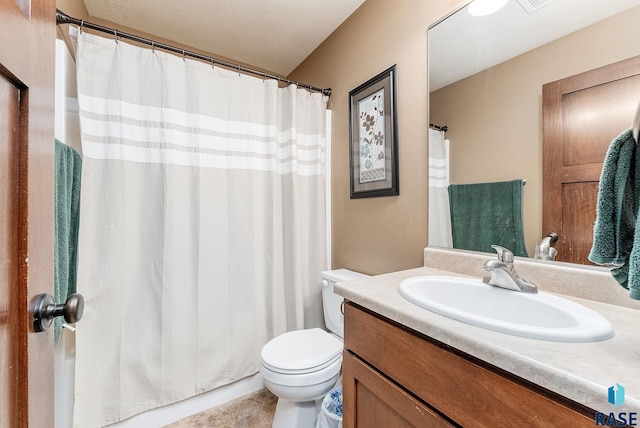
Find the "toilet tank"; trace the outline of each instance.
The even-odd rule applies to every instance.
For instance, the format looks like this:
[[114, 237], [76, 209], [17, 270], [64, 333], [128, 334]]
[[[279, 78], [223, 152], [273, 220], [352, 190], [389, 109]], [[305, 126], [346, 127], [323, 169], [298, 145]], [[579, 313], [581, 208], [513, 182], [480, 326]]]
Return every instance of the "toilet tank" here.
[[344, 318], [342, 310], [343, 297], [334, 293], [334, 283], [369, 277], [368, 275], [344, 269], [336, 269], [322, 272], [323, 279], [322, 284], [323, 309], [326, 328], [331, 332], [342, 338], [344, 335]]

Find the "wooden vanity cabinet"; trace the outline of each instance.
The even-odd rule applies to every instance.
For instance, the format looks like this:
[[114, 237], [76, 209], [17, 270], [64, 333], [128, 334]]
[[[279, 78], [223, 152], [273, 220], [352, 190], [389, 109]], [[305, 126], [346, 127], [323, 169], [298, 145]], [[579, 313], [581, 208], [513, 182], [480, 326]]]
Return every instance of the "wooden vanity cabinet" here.
[[351, 303], [345, 306], [345, 346], [343, 366], [343, 424], [344, 428], [409, 427], [451, 427], [455, 426], [474, 427], [594, 427], [594, 411], [527, 382], [387, 319]]

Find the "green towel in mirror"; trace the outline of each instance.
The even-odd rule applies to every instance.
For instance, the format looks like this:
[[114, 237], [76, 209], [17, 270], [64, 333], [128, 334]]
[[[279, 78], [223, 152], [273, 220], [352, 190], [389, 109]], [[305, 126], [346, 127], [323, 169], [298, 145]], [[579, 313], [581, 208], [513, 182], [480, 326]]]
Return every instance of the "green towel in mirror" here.
[[467, 184], [453, 184], [448, 187], [450, 208], [452, 236], [454, 248], [493, 253], [491, 245], [495, 244], [507, 248], [517, 256], [528, 256], [524, 242], [522, 215], [522, 195], [523, 179], [517, 179], [510, 181]]

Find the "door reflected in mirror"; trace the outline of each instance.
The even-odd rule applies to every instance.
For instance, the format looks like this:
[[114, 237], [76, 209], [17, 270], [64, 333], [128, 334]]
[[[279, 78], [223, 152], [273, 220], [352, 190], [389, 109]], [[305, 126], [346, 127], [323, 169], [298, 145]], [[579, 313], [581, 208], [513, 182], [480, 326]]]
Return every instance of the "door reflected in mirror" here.
[[[543, 168], [543, 85], [593, 70], [640, 55], [640, 0], [552, 0], [540, 8], [529, 13], [515, 0], [510, 0], [505, 7], [493, 15], [474, 18], [463, 8], [430, 28], [428, 32], [430, 98], [429, 99], [429, 124], [448, 127], [445, 136], [449, 141], [449, 180], [451, 184], [476, 183], [525, 179], [527, 183], [522, 192], [524, 240], [528, 254], [533, 257], [538, 243], [551, 232], [558, 232], [560, 249], [556, 260], [589, 263], [583, 255], [573, 260], [572, 231], [561, 233], [563, 225], [543, 227], [543, 207], [549, 197], [545, 183], [551, 173]], [[625, 101], [623, 106], [610, 102], [605, 106], [607, 115], [619, 115], [618, 119], [601, 138], [600, 146], [606, 147], [617, 134], [632, 126], [635, 107], [640, 100], [639, 92], [634, 101]], [[560, 208], [569, 217], [583, 208], [570, 200]], [[430, 231], [440, 227], [433, 224], [433, 201], [430, 206]], [[592, 223], [581, 226], [588, 234], [592, 233]], [[604, 112], [596, 109], [589, 113], [600, 117]], [[571, 146], [568, 150], [581, 151], [581, 146]], [[604, 159], [604, 150], [595, 157]]]

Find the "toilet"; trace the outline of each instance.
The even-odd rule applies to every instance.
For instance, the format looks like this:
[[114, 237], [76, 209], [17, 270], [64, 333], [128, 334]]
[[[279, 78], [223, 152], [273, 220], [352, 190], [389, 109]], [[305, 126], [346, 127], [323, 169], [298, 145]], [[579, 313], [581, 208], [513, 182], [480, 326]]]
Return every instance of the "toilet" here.
[[368, 277], [365, 275], [345, 269], [338, 269], [322, 272], [322, 294], [325, 325], [330, 332], [317, 328], [291, 331], [278, 336], [269, 341], [262, 349], [260, 371], [266, 387], [278, 398], [272, 428], [314, 428], [321, 400], [337, 383], [341, 375], [344, 323], [342, 309], [343, 298], [333, 292], [334, 283]]

